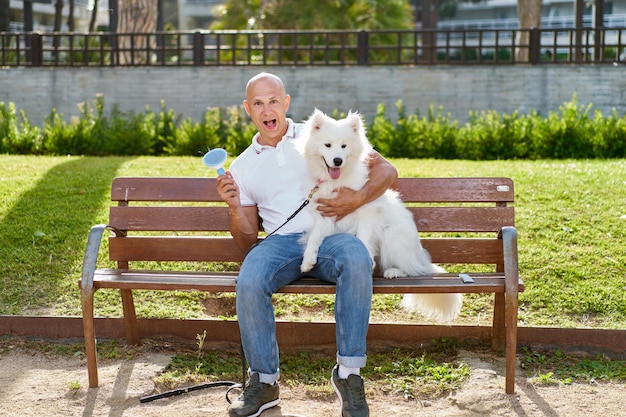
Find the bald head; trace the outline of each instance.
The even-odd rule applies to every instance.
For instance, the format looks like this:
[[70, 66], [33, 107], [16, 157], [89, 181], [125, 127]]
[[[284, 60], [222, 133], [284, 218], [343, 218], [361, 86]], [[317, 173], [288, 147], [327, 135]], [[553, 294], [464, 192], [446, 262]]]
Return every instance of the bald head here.
[[248, 82], [246, 86], [246, 99], [249, 99], [249, 95], [256, 83], [262, 82], [269, 85], [272, 85], [276, 91], [280, 92], [284, 97], [285, 91], [284, 85], [281, 79], [277, 76], [273, 74], [265, 72], [262, 72], [251, 78]]

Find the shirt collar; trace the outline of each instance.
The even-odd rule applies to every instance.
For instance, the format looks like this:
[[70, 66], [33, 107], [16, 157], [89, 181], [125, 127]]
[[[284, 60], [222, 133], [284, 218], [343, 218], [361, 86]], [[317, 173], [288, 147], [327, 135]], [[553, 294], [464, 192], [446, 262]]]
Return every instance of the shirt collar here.
[[[257, 154], [260, 154], [263, 150], [270, 149], [275, 149], [275, 147], [267, 145], [261, 145], [258, 141], [260, 135], [257, 131], [252, 140], [252, 144], [254, 149]], [[287, 130], [285, 134], [282, 139], [295, 139], [296, 135], [296, 126], [292, 119], [287, 118], [288, 126]]]

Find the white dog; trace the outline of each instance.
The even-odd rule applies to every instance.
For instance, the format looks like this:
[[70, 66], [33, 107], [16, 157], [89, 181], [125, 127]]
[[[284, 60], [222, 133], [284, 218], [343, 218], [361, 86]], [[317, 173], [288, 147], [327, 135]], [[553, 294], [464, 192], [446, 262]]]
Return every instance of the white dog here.
[[[417, 276], [446, 271], [432, 263], [428, 252], [422, 247], [412, 213], [405, 207], [397, 192], [390, 190], [376, 200], [361, 207], [354, 212], [338, 221], [334, 218], [320, 216], [315, 199], [332, 197], [337, 189], [345, 187], [355, 190], [361, 189], [369, 177], [366, 159], [372, 148], [365, 134], [365, 128], [359, 114], [350, 112], [345, 119], [335, 120], [316, 109], [305, 125], [300, 148], [306, 158], [311, 175], [311, 187], [318, 185], [313, 201], [308, 206], [317, 222], [309, 233], [302, 240], [306, 244], [301, 270], [308, 273], [316, 263], [319, 247], [325, 237], [334, 233], [343, 232], [354, 234], [364, 243], [373, 259], [377, 260], [384, 276], [390, 279], [403, 276]], [[430, 318], [446, 322], [454, 319], [461, 309], [462, 294], [405, 294], [401, 305], [410, 310], [419, 312]]]

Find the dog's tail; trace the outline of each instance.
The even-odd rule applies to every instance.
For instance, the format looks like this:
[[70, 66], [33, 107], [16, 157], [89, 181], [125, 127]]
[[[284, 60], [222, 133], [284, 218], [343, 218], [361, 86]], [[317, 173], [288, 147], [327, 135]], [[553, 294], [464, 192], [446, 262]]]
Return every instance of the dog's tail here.
[[[417, 294], [405, 294], [401, 302], [401, 306], [409, 311], [419, 313], [429, 319], [444, 323], [451, 323], [458, 315], [462, 307], [463, 299], [462, 294], [456, 293], [435, 294], [423, 293]], [[446, 272], [443, 268], [434, 264], [430, 264], [431, 272]]]
[[405, 294], [401, 302], [402, 307], [410, 311], [419, 313], [425, 316], [426, 318], [435, 320], [439, 322], [447, 323], [451, 322], [457, 317], [461, 310], [463, 298], [461, 294], [454, 293], [448, 294], [423, 294]]

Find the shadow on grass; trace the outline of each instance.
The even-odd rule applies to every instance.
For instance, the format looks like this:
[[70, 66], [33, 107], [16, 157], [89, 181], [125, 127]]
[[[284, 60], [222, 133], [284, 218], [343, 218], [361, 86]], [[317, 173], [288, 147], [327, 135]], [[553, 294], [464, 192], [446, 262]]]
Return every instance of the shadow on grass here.
[[0, 314], [16, 314], [41, 313], [43, 309], [60, 300], [75, 300], [78, 306], [79, 294], [77, 285], [84, 251], [89, 230], [92, 225], [107, 221], [111, 182], [121, 165], [131, 158], [121, 157], [74, 157], [65, 162], [59, 163], [50, 169], [35, 186], [22, 194], [0, 223]]

